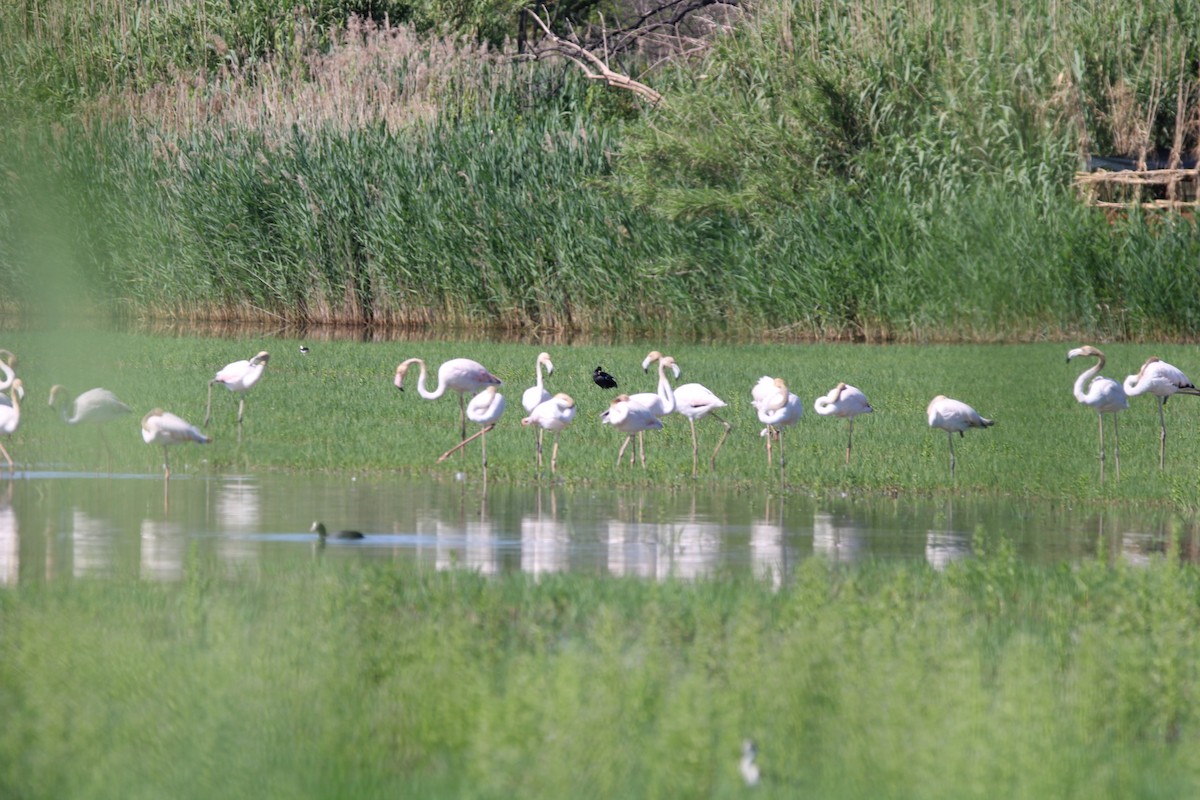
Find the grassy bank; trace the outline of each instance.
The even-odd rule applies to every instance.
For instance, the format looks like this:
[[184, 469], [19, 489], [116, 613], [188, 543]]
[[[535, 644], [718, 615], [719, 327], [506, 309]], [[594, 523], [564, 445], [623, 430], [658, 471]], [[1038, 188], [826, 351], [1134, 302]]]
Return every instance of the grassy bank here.
[[[1115, 481], [1111, 439], [1107, 484], [1098, 484], [1096, 413], [1074, 401], [1070, 386], [1086, 365], [1065, 362], [1066, 347], [1058, 344], [981, 346], [699, 345], [658, 343], [546, 346], [557, 368], [546, 385], [577, 398], [578, 419], [561, 437], [559, 479], [574, 484], [691, 486], [691, 438], [686, 419], [676, 414], [646, 437], [648, 469], [613, 466], [622, 435], [598, 421], [613, 396], [591, 384], [591, 371], [601, 364], [631, 392], [654, 390], [655, 376], [642, 374], [640, 362], [652, 346], [674, 355], [684, 371], [678, 383], [701, 382], [729, 403], [723, 414], [734, 427], [711, 474], [705, 464], [722, 428], [712, 420], [700, 421], [700, 484], [778, 486], [781, 478], [777, 460], [769, 469], [749, 390], [762, 374], [784, 377], [807, 408], [803, 419], [784, 434], [788, 464], [783, 479], [788, 491], [838, 491], [927, 496], [963, 492], [1106, 502], [1142, 501], [1194, 509], [1200, 456], [1195, 397], [1177, 397], [1167, 404], [1167, 470], [1158, 470], [1158, 414], [1152, 396], [1135, 398], [1120, 420], [1121, 480]], [[61, 383], [74, 393], [99, 385], [114, 389], [136, 412], [105, 429], [116, 472], [155, 473], [162, 453], [142, 443], [137, 420], [153, 407], [163, 407], [198, 423], [203, 419], [208, 381], [222, 365], [267, 348], [273, 355], [262, 382], [249, 393], [241, 443], [236, 435], [236, 397], [218, 385], [213, 398], [212, 445], [177, 447], [171, 456], [174, 469], [194, 472], [279, 469], [314, 470], [480, 477], [479, 450], [437, 465], [438, 456], [458, 441], [458, 402], [453, 393], [433, 402], [418, 397], [413, 373], [403, 394], [391, 384], [397, 362], [412, 355], [426, 358], [432, 369], [450, 357], [473, 356], [502, 377], [509, 408], [488, 438], [489, 478], [494, 481], [535, 481], [533, 432], [521, 426], [520, 394], [533, 383], [537, 345], [476, 342], [376, 342], [310, 341], [311, 353], [300, 354], [298, 340], [268, 337], [232, 341], [62, 330], [56, 333], [9, 333], [0, 344], [18, 353], [28, 393], [19, 430], [5, 445], [23, 469], [107, 469], [105, 452], [95, 429], [64, 426], [46, 404], [51, 384]], [[927, 428], [924, 408], [935, 394], [946, 394], [973, 405], [997, 426], [956, 438], [957, 480], [949, 480], [947, 435]], [[864, 390], [876, 411], [856, 421], [852, 463], [844, 466], [845, 421], [816, 416], [810, 404], [843, 379]], [[1154, 354], [1196, 374], [1194, 346], [1111, 345], [1107, 375], [1121, 379]]]
[[1167, 557], [1139, 570], [1086, 563], [1075, 569], [1023, 566], [996, 542], [989, 552], [938, 575], [921, 564], [869, 565], [847, 572], [810, 560], [782, 590], [752, 580], [680, 584], [570, 576], [488, 578], [392, 565], [382, 568], [283, 563], [251, 580], [231, 580], [200, 565], [178, 583], [67, 581], [0, 592], [0, 702], [5, 724], [0, 740], [0, 786], [7, 797], [49, 797], [740, 797], [746, 793], [735, 768], [744, 736], [759, 743], [763, 796], [1167, 798], [1196, 792], [1198, 574]]

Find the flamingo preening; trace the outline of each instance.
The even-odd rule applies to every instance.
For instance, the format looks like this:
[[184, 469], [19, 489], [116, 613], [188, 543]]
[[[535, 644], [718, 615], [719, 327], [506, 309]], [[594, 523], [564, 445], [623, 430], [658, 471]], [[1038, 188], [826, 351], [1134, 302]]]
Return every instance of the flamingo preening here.
[[456, 451], [463, 448], [477, 437], [481, 437], [481, 452], [483, 478], [486, 483], [488, 465], [486, 449], [486, 433], [493, 429], [506, 408], [506, 401], [503, 395], [499, 393], [496, 385], [489, 385], [473, 397], [466, 407], [466, 418], [484, 427], [470, 437], [463, 439], [460, 443], [444, 453], [438, 459], [439, 464]]
[[[11, 399], [11, 405], [0, 405], [0, 435], [7, 436], [12, 436], [19, 427], [21, 419], [20, 406], [24, 391], [23, 382], [18, 378], [14, 378], [9, 386], [12, 390]], [[14, 464], [6, 448], [0, 442], [0, 452], [4, 457], [8, 464], [11, 473], [14, 469]]]
[[768, 466], [773, 463], [772, 448], [772, 438], [779, 441], [781, 474], [784, 467], [784, 452], [781, 428], [795, 425], [803, 415], [803, 404], [799, 397], [790, 391], [785, 379], [762, 376], [751, 390], [752, 404], [756, 409], [758, 418], [766, 427], [759, 434], [766, 438], [766, 447]]
[[465, 394], [473, 394], [481, 391], [489, 386], [502, 386], [502, 381], [478, 362], [465, 358], [457, 358], [446, 361], [438, 368], [437, 385], [432, 391], [426, 387], [427, 369], [424, 359], [410, 358], [397, 365], [393, 383], [399, 390], [404, 391], [404, 382], [408, 369], [414, 364], [418, 364], [419, 372], [417, 387], [419, 395], [424, 399], [433, 400], [439, 398], [448, 390], [458, 393], [460, 406], [460, 441], [467, 439], [466, 428]]
[[250, 359], [235, 361], [227, 365], [217, 372], [214, 378], [209, 381], [205, 417], [202, 427], [207, 427], [211, 419], [211, 408], [212, 388], [214, 384], [221, 384], [239, 396], [237, 423], [239, 430], [243, 420], [246, 394], [260, 379], [270, 358], [268, 351], [261, 351]]
[[[72, 399], [63, 386], [53, 385], [49, 397], [49, 405], [59, 411], [62, 421], [68, 425], [87, 424], [99, 426], [132, 413], [132, 409], [124, 403], [111, 391], [103, 388], [93, 388]], [[109, 463], [111, 468], [111, 450], [101, 428], [97, 429], [108, 456]]]
[[1137, 374], [1126, 376], [1122, 387], [1129, 398], [1146, 393], [1153, 394], [1157, 400], [1160, 423], [1160, 469], [1165, 468], [1165, 448], [1166, 434], [1164, 412], [1165, 403], [1173, 395], [1177, 393], [1196, 395], [1200, 392], [1181, 370], [1153, 355], [1145, 361]]
[[1105, 366], [1105, 355], [1098, 349], [1091, 346], [1085, 346], [1068, 351], [1067, 362], [1077, 357], [1096, 357], [1098, 362], [1078, 376], [1073, 387], [1073, 395], [1079, 403], [1089, 406], [1098, 412], [1099, 424], [1099, 448], [1100, 480], [1103, 484], [1105, 475], [1104, 414], [1111, 414], [1115, 446], [1114, 455], [1116, 478], [1120, 480], [1119, 442], [1118, 413], [1129, 408], [1126, 392], [1122, 385], [1114, 380], [1097, 375]]
[[927, 405], [927, 419], [930, 427], [945, 430], [948, 434], [951, 478], [954, 477], [956, 464], [953, 440], [953, 434], [957, 432], [962, 438], [969, 427], [987, 428], [995, 424], [993, 420], [984, 418], [974, 409], [963, 402], [949, 398], [943, 395], [938, 395]]
[[[637, 434], [649, 430], [657, 430], [663, 427], [661, 420], [649, 409], [639, 404], [632, 402], [629, 395], [621, 394], [614, 398], [609, 408], [601, 414], [602, 424], [608, 424], [627, 435], [618, 452], [616, 466], [620, 466], [624, 451]], [[645, 469], [644, 450], [641, 450], [641, 465]], [[631, 466], [633, 462], [633, 455], [631, 451]]]
[[201, 430], [172, 413], [156, 408], [145, 415], [141, 422], [143, 440], [148, 444], [163, 446], [164, 459], [164, 478], [169, 479], [170, 473], [167, 447], [188, 442], [206, 444], [212, 441]]
[[[559, 434], [573, 422], [576, 414], [575, 401], [567, 394], [559, 393], [534, 407], [526, 417], [521, 420], [522, 425], [536, 425], [540, 432], [546, 430], [554, 432], [554, 440], [551, 458], [551, 475], [555, 475]], [[540, 476], [542, 465], [542, 442], [539, 434], [537, 450], [537, 469]]]
[[848, 438], [845, 456], [845, 464], [850, 464], [854, 418], [858, 415], [866, 413], [872, 413], [874, 409], [869, 403], [864, 393], [855, 387], [840, 381], [829, 393], [816, 399], [814, 403], [814, 409], [818, 415], [831, 416], [848, 419]]

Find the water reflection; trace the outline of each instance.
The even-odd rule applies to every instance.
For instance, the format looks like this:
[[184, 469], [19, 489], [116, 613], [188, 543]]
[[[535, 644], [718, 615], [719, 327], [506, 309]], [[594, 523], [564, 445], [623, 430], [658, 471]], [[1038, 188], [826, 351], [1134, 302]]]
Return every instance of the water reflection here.
[[519, 571], [535, 576], [577, 572], [660, 580], [743, 574], [781, 586], [805, 558], [822, 558], [840, 566], [883, 560], [910, 560], [940, 571], [1004, 542], [1026, 561], [1052, 562], [1096, 557], [1138, 565], [1174, 552], [1191, 559], [1199, 538], [1196, 516], [1160, 510], [1086, 512], [1066, 504], [983, 500], [927, 502], [880, 498], [782, 497], [765, 492], [598, 489], [588, 487], [491, 485], [486, 493], [466, 482], [313, 475], [230, 476], [172, 481], [171, 506], [163, 508], [160, 477], [31, 473], [0, 488], [0, 585], [51, 579], [90, 579], [135, 576], [149, 580], [180, 580], [197, 560], [225, 565], [234, 575], [252, 571], [273, 560], [310, 557], [316, 536], [308, 531], [313, 518], [367, 533], [361, 542], [329, 542], [324, 558], [410, 560], [435, 569], [467, 569], [489, 575]]

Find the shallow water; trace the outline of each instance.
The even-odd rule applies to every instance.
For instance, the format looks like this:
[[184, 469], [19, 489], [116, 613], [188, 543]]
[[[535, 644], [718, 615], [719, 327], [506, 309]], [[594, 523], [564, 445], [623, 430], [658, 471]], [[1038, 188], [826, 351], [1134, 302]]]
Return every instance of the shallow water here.
[[782, 581], [805, 559], [820, 557], [848, 563], [891, 559], [922, 560], [939, 569], [1006, 538], [1021, 558], [1042, 563], [1101, 557], [1143, 562], [1161, 553], [1173, 535], [1191, 552], [1196, 539], [1196, 518], [1166, 511], [1092, 511], [1060, 504], [987, 500], [919, 501], [878, 498], [815, 498], [697, 488], [694, 492], [492, 485], [486, 493], [478, 483], [314, 474], [277, 474], [209, 477], [175, 476], [166, 485], [161, 476], [31, 472], [0, 482], [0, 584], [101, 576], [179, 579], [197, 559], [217, 562], [238, 574], [318, 553], [310, 522], [320, 518], [330, 529], [353, 528], [367, 534], [362, 541], [329, 541], [324, 557], [415, 561], [432, 568], [458, 567], [490, 573], [522, 571], [535, 574], [561, 571], [654, 578], [752, 574]]
[[764, 493], [716, 491], [709, 487], [686, 492], [493, 485], [486, 493], [471, 483], [303, 474], [174, 476], [167, 486], [161, 476], [26, 472], [0, 485], [0, 584], [77, 577], [130, 576], [152, 579], [180, 579], [193, 559], [216, 560], [234, 572], [261, 569], [290, 558], [313, 558], [318, 537], [307, 532], [315, 518], [333, 530], [350, 527], [367, 535], [362, 541], [329, 541], [325, 558], [415, 560], [434, 569], [456, 567], [488, 573], [565, 571], [648, 578], [752, 575], [784, 580], [804, 558], [826, 558], [849, 564], [867, 560], [924, 560], [937, 570], [1006, 538], [1021, 559], [1051, 563], [1086, 558], [1124, 559], [1138, 563], [1155, 557], [1175, 535], [1189, 554], [1196, 540], [1195, 518], [1168, 511], [1085, 510], [1052, 503], [1014, 503], [1008, 500], [913, 500], [786, 497]]

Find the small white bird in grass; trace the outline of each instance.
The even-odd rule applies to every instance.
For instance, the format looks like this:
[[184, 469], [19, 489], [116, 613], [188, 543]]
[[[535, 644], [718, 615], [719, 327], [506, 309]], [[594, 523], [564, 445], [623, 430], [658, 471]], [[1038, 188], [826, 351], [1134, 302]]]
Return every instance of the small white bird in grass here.
[[403, 391], [407, 372], [413, 364], [417, 364], [419, 369], [417, 388], [420, 396], [425, 399], [432, 400], [439, 398], [448, 390], [458, 393], [460, 404], [460, 440], [467, 440], [466, 431], [465, 395], [477, 393], [490, 386], [501, 386], [503, 382], [478, 362], [467, 358], [457, 358], [446, 361], [438, 369], [438, 382], [436, 388], [431, 391], [426, 386], [427, 368], [423, 359], [411, 358], [402, 362], [397, 366], [393, 382], [397, 389]]
[[782, 434], [782, 428], [795, 425], [803, 415], [803, 403], [799, 397], [790, 391], [785, 379], [762, 376], [752, 389], [752, 404], [756, 408], [758, 419], [767, 426], [760, 433], [766, 440], [768, 466], [772, 465], [772, 438], [779, 441], [781, 470], [785, 467]]
[[[630, 396], [625, 393], [614, 398], [609, 408], [601, 414], [602, 424], [608, 424], [627, 435], [618, 452], [616, 466], [620, 466], [624, 451], [637, 434], [649, 430], [657, 430], [663, 427], [661, 420], [649, 409], [631, 401]], [[645, 469], [644, 449], [641, 453], [641, 465]], [[633, 453], [629, 464], [633, 463]]]
[[[55, 385], [50, 389], [49, 404], [52, 408], [57, 408], [63, 422], [69, 425], [76, 425], [82, 423], [99, 426], [132, 413], [132, 409], [117, 398], [113, 392], [103, 388], [96, 388], [86, 391], [73, 399], [62, 385]], [[99, 434], [111, 466], [111, 450], [101, 428], [97, 430]]]
[[848, 431], [848, 440], [845, 457], [845, 463], [850, 464], [854, 418], [858, 415], [873, 412], [873, 408], [869, 403], [864, 393], [855, 387], [840, 381], [831, 391], [824, 396], [817, 398], [814, 403], [814, 409], [819, 415], [847, 418], [849, 422]]
[[1149, 392], [1156, 397], [1160, 421], [1160, 469], [1165, 468], [1165, 449], [1166, 433], [1163, 409], [1168, 398], [1177, 393], [1196, 395], [1200, 392], [1181, 370], [1153, 355], [1145, 361], [1137, 374], [1126, 376], [1122, 387], [1129, 398]]
[[483, 426], [481, 430], [462, 441], [438, 458], [439, 464], [455, 452], [463, 448], [476, 438], [482, 437], [481, 445], [483, 478], [486, 482], [488, 464], [486, 450], [486, 433], [493, 429], [506, 408], [506, 400], [495, 385], [486, 387], [471, 399], [466, 408], [466, 415], [469, 420]]
[[244, 414], [245, 394], [259, 381], [270, 358], [268, 351], [261, 351], [251, 359], [232, 362], [221, 369], [209, 383], [205, 419], [202, 427], [207, 427], [211, 419], [211, 406], [212, 388], [214, 384], [220, 384], [239, 395], [237, 425], [242, 424]]
[[962, 437], [968, 428], [986, 428], [995, 424], [993, 420], [984, 418], [974, 409], [966, 404], [939, 394], [931, 400], [927, 408], [928, 423], [930, 427], [945, 430], [948, 434], [951, 478], [954, 477], [956, 463], [952, 434], [957, 433]]
[[746, 786], [751, 787], [759, 785], [761, 774], [757, 761], [757, 745], [752, 739], [744, 739], [742, 746], [742, 755], [739, 761], [739, 771]]
[[[12, 436], [19, 427], [21, 419], [20, 409], [21, 399], [25, 393], [22, 380], [16, 377], [11, 384], [12, 395], [11, 400], [11, 405], [0, 405], [0, 435], [7, 436]], [[0, 452], [8, 464], [10, 471], [14, 470], [14, 464], [6, 448], [0, 442]]]
[[1098, 359], [1096, 364], [1079, 375], [1073, 386], [1073, 394], [1079, 403], [1090, 406], [1098, 412], [1099, 426], [1099, 439], [1100, 481], [1104, 482], [1105, 453], [1104, 442], [1104, 414], [1111, 414], [1115, 443], [1114, 449], [1116, 476], [1120, 480], [1118, 412], [1128, 409], [1128, 401], [1123, 386], [1114, 380], [1097, 375], [1105, 366], [1105, 355], [1098, 349], [1090, 345], [1070, 350], [1067, 355], [1067, 362], [1077, 357], [1094, 357]]
[[158, 408], [151, 411], [144, 416], [141, 422], [143, 440], [148, 444], [163, 446], [164, 457], [164, 477], [169, 479], [170, 473], [168, 451], [169, 446], [190, 442], [206, 444], [212, 441], [202, 431], [176, 415]]
[[[551, 459], [551, 474], [555, 475], [559, 436], [563, 430], [570, 426], [576, 415], [575, 400], [565, 393], [559, 393], [539, 404], [520, 422], [526, 426], [536, 425], [540, 431], [550, 431], [554, 433], [554, 440]], [[537, 469], [540, 475], [542, 467], [542, 443], [539, 437], [537, 449]]]

